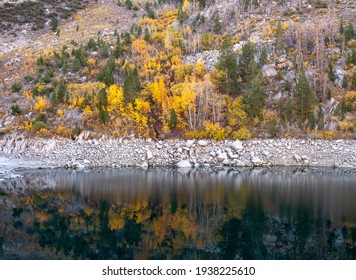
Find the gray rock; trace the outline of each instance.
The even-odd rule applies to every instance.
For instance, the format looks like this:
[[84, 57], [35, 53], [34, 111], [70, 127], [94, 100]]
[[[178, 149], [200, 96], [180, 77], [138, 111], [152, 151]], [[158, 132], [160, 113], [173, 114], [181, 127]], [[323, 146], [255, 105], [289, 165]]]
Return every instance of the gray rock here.
[[297, 154], [294, 154], [293, 157], [297, 162], [301, 161], [302, 158]]
[[147, 151], [146, 155], [146, 159], [149, 160], [151, 160], [153, 157], [153, 155], [151, 151]]
[[191, 161], [185, 160], [181, 160], [183, 161], [180, 161], [175, 165], [179, 168], [191, 168], [192, 166], [190, 162]]
[[220, 162], [222, 162], [228, 158], [226, 153], [220, 153], [219, 155], [218, 153], [217, 160]]
[[207, 141], [203, 140], [199, 140], [198, 143], [198, 145], [204, 147], [208, 145]]
[[224, 159], [222, 162], [223, 165], [230, 165], [230, 161], [228, 159]]
[[188, 147], [191, 147], [195, 142], [195, 140], [187, 140], [185, 144], [187, 148]]
[[239, 151], [243, 150], [243, 146], [241, 141], [237, 140], [235, 141], [234, 142], [230, 144], [230, 147], [235, 151]]
[[264, 163], [263, 162], [259, 157], [255, 156], [253, 156], [251, 161], [254, 166], [260, 166]]
[[262, 68], [262, 72], [264, 77], [267, 77], [272, 78], [276, 76], [277, 74], [277, 70], [275, 69], [273, 64], [269, 64], [271, 65], [264, 65]]

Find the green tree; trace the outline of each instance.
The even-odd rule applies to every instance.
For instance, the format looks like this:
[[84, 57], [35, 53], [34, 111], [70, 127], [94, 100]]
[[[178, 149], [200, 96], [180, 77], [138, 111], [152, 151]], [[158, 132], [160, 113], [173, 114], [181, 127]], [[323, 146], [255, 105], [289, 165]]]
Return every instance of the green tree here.
[[219, 60], [216, 66], [217, 70], [221, 71], [223, 75], [220, 75], [217, 84], [220, 92], [229, 94], [230, 95], [236, 95], [238, 88], [238, 67], [236, 57], [233, 51], [233, 46], [230, 37], [226, 37], [222, 45]]
[[242, 47], [242, 51], [240, 57], [239, 55], [238, 72], [240, 76], [241, 76], [244, 81], [246, 81], [246, 77], [248, 74], [249, 65], [254, 58], [255, 50], [253, 44], [249, 41]]
[[58, 21], [57, 17], [54, 16], [49, 23], [49, 25], [51, 29], [51, 31], [56, 32], [58, 27]]
[[206, 0], [199, 0], [199, 8], [202, 9], [206, 7]]
[[259, 60], [259, 65], [262, 66], [266, 64], [268, 59], [268, 56], [266, 47], [264, 46], [262, 49], [261, 54]]
[[118, 35], [117, 38], [116, 43], [114, 51], [114, 56], [115, 58], [119, 58], [119, 57], [123, 56], [123, 50], [120, 38]]
[[107, 122], [109, 118], [109, 114], [107, 108], [108, 104], [107, 93], [105, 88], [104, 88], [100, 90], [98, 96], [98, 102], [97, 106], [98, 108], [100, 121], [104, 124], [107, 123]]
[[329, 70], [328, 74], [330, 81], [335, 82], [336, 78], [334, 73], [333, 64], [332, 65], [331, 61], [329, 61], [328, 66]]
[[250, 74], [248, 78], [248, 82], [244, 91], [244, 98], [245, 110], [250, 117], [257, 117], [262, 121], [262, 113], [264, 106], [266, 103], [266, 98], [267, 96], [265, 92], [263, 81], [262, 73], [258, 67], [258, 66], [254, 60], [251, 60], [249, 67], [249, 72]]
[[300, 73], [298, 82], [296, 86], [295, 93], [295, 110], [296, 116], [299, 121], [304, 122], [307, 120], [310, 120], [311, 116], [313, 112], [312, 111], [315, 98], [304, 71], [304, 69], [302, 69], [301, 73]]
[[214, 14], [212, 18], [213, 20], [214, 25], [213, 23], [213, 32], [216, 34], [220, 34], [223, 26], [222, 25], [220, 17], [218, 12], [214, 13]]
[[351, 87], [350, 85], [351, 90], [355, 90], [356, 92], [356, 72], [354, 72], [351, 78]]
[[276, 33], [275, 38], [276, 38], [275, 42], [275, 46], [277, 51], [281, 51], [284, 50], [285, 46], [285, 38], [283, 29], [281, 23], [281, 21], [278, 21], [277, 24], [276, 29]]
[[124, 92], [124, 99], [125, 103], [134, 103], [135, 100], [140, 90], [141, 84], [140, 86], [140, 81], [137, 69], [136, 67], [133, 71], [128, 70], [127, 72], [126, 70], [126, 77], [125, 79], [123, 88]]
[[351, 21], [345, 29], [344, 33], [345, 37], [345, 41], [348, 42], [350, 40], [354, 38], [355, 34], [355, 32], [352, 24]]

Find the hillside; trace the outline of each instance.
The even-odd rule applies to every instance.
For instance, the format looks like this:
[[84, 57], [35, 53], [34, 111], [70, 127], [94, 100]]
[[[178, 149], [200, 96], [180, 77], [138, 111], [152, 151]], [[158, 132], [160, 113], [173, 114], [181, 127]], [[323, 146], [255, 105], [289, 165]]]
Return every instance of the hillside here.
[[356, 120], [356, 2], [343, 0], [281, 0], [277, 2], [268, 0], [182, 1], [165, 0], [153, 1], [118, 1], [114, 0], [88, 1], [43, 0], [39, 1], [0, 1], [0, 134], [22, 133], [28, 136], [75, 138], [84, 131], [93, 138], [98, 138], [105, 134], [111, 137], [150, 137], [155, 139], [180, 138], [240, 139], [285, 137], [340, 138], [355, 138]]

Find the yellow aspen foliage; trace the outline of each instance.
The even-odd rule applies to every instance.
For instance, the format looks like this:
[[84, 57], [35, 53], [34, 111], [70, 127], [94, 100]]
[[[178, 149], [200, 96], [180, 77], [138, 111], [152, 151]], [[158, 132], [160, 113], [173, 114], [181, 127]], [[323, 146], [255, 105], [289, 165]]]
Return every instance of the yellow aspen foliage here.
[[195, 74], [198, 78], [199, 77], [203, 74], [203, 70], [205, 69], [205, 65], [204, 62], [197, 62], [195, 65]]
[[154, 84], [153, 82], [152, 95], [153, 99], [156, 103], [160, 105], [162, 109], [162, 113], [164, 116], [168, 116], [169, 112], [169, 99], [167, 90], [165, 86], [164, 80], [162, 76], [156, 78]]
[[171, 50], [172, 46], [170, 34], [170, 32], [168, 31], [165, 32], [164, 42], [164, 46], [167, 51]]
[[58, 108], [57, 115], [58, 117], [62, 117], [64, 113], [63, 110], [59, 109]]
[[191, 128], [192, 126], [192, 117], [195, 112], [196, 108], [195, 102], [196, 98], [196, 94], [191, 90], [187, 84], [176, 84], [171, 89], [173, 95], [171, 99], [171, 108], [176, 112], [178, 119], [178, 123], [177, 127], [183, 129], [188, 123]]
[[24, 94], [25, 98], [29, 100], [32, 99], [32, 95], [31, 91], [24, 91]]
[[92, 67], [96, 64], [96, 59], [92, 57], [89, 57], [87, 61], [87, 64]]
[[32, 131], [33, 125], [33, 123], [32, 122], [24, 121], [23, 126], [23, 128], [27, 131]]
[[350, 107], [351, 110], [356, 110], [356, 91], [352, 91], [348, 92], [345, 96], [345, 100], [346, 104]]
[[226, 115], [228, 122], [230, 126], [244, 126], [247, 124], [248, 118], [247, 113], [242, 109], [243, 107], [243, 97], [239, 97], [234, 100], [231, 100], [231, 98], [228, 98], [227, 103], [227, 111]]
[[287, 30], [289, 26], [287, 21], [284, 21], [282, 25], [282, 29], [285, 30]]
[[183, 3], [182, 10], [185, 11], [185, 10], [189, 5], [189, 1], [188, 0], [184, 0]]
[[207, 121], [204, 122], [204, 134], [203, 138], [208, 138], [213, 139], [219, 141], [224, 139], [225, 137], [225, 129], [223, 128], [221, 128], [220, 123], [213, 123], [207, 120]]
[[140, 39], [135, 39], [132, 44], [132, 48], [136, 63], [139, 65], [143, 65], [148, 63], [150, 61], [151, 57], [149, 53], [149, 52], [153, 51], [153, 47], [150, 45], [144, 40]]
[[65, 137], [69, 138], [71, 135], [71, 130], [63, 126], [59, 126], [56, 130], [55, 134], [59, 136]]
[[34, 106], [34, 108], [35, 112], [40, 113], [41, 113], [47, 110], [50, 106], [49, 102], [43, 97], [37, 97], [36, 100], [37, 101]]
[[116, 111], [122, 113], [124, 109], [123, 107], [124, 95], [122, 87], [118, 87], [114, 84], [107, 89], [108, 109], [109, 112]]
[[240, 128], [238, 131], [233, 131], [232, 135], [231, 136], [232, 139], [234, 139], [246, 140], [250, 139], [252, 137], [252, 133], [245, 127]]

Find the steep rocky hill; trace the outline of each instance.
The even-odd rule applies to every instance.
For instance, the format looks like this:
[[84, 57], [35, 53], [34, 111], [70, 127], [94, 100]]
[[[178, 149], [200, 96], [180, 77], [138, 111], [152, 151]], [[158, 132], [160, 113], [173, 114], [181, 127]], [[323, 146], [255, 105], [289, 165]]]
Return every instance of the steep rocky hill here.
[[74, 137], [84, 130], [92, 131], [94, 135], [131, 135], [159, 138], [174, 137], [212, 138], [216, 139], [235, 138], [297, 136], [305, 135], [324, 138], [354, 137], [356, 125], [356, 34], [354, 30], [356, 19], [356, 2], [349, 0], [288, 0], [272, 1], [268, 0], [182, 1], [165, 0], [153, 1], [116, 1], [112, 0], [92, 1], [41, 0], [37, 1], [0, 1], [0, 101], [0, 130], [4, 133], [21, 132], [44, 137], [59, 136]]

